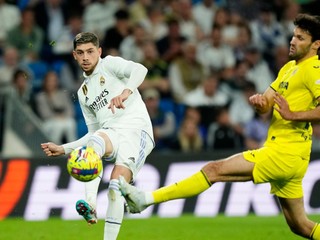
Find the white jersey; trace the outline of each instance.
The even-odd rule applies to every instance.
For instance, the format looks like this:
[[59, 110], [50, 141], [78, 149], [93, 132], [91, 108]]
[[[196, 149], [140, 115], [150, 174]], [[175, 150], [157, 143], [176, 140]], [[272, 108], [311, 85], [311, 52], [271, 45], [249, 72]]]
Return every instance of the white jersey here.
[[84, 75], [85, 79], [78, 91], [78, 96], [83, 115], [87, 125], [97, 125], [101, 128], [141, 129], [148, 133], [148, 134], [153, 140], [153, 133], [151, 121], [144, 103], [139, 92], [136, 88], [132, 89], [132, 93], [124, 103], [125, 109], [115, 109], [114, 115], [108, 107], [110, 103], [111, 99], [121, 94], [124, 89], [128, 88], [128, 81], [130, 77], [132, 66], [137, 66], [137, 64], [119, 57], [107, 56], [106, 58], [100, 59], [94, 71], [90, 76]]

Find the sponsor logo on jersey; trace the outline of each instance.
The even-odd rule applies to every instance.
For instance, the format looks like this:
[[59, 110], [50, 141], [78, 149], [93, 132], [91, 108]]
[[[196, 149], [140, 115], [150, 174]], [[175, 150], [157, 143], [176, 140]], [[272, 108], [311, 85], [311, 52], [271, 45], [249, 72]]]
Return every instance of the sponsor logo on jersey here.
[[96, 112], [100, 110], [103, 107], [107, 106], [108, 102], [108, 99], [107, 101], [106, 96], [110, 93], [106, 90], [108, 89], [104, 89], [99, 95], [94, 98], [96, 99], [92, 102], [93, 103], [89, 105], [90, 109]]

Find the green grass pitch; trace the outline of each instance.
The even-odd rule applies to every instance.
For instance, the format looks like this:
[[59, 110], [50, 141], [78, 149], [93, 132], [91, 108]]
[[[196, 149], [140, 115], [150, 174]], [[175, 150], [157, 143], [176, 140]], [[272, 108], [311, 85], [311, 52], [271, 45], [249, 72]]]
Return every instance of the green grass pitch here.
[[[235, 240], [294, 240], [303, 239], [291, 233], [285, 222], [284, 217], [281, 215], [274, 217], [259, 217], [252, 215], [245, 217], [233, 217], [219, 216], [206, 218], [189, 215], [183, 215], [182, 217], [176, 218], [165, 218], [153, 217], [146, 219], [131, 219], [125, 218], [118, 239], [121, 240], [184, 240]], [[25, 221], [19, 218], [9, 218], [4, 220], [0, 221], [1, 230], [0, 235], [0, 239], [7, 240], [84, 240], [103, 239], [104, 220], [100, 219], [97, 225], [89, 226], [83, 221], [65, 221], [58, 218], [51, 218], [46, 221]], [[320, 215], [313, 215], [309, 217], [316, 221], [320, 221]]]

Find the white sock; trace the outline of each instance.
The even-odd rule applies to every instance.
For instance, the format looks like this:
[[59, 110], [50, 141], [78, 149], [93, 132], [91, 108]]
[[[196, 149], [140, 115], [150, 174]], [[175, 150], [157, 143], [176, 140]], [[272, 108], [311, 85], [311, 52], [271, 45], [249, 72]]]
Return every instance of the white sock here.
[[102, 176], [103, 172], [103, 168], [99, 176], [93, 180], [85, 183], [85, 192], [86, 200], [95, 210], [96, 208], [96, 202], [98, 189]]
[[109, 188], [108, 197], [109, 202], [106, 215], [106, 218], [104, 230], [104, 240], [116, 240], [120, 229], [124, 214], [124, 200], [119, 190], [119, 183], [118, 179], [112, 179], [109, 184]]
[[97, 134], [95, 132], [89, 139], [87, 145], [88, 147], [92, 147], [97, 154], [98, 154], [100, 158], [105, 154], [105, 142], [103, 138]]

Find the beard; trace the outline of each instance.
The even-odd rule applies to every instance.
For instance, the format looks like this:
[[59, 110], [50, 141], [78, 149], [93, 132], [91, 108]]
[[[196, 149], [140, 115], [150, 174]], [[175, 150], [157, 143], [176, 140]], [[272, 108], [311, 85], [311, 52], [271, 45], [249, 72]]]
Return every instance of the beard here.
[[309, 53], [311, 46], [311, 44], [306, 47], [291, 54], [290, 52], [289, 55], [289, 60], [293, 60], [298, 61], [301, 59], [302, 59]]

